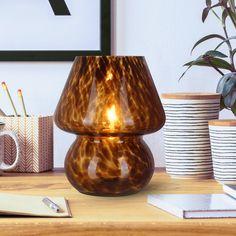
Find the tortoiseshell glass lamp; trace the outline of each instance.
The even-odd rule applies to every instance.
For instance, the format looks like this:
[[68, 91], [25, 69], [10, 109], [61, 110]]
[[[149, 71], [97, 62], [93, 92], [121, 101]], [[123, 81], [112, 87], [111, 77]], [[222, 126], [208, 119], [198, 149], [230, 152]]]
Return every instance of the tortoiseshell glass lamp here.
[[154, 171], [154, 160], [151, 151], [143, 140], [142, 135], [154, 132], [158, 130], [164, 125], [165, 119], [164, 111], [144, 57], [101, 56], [82, 56], [76, 58], [55, 113], [55, 121], [58, 127], [68, 132], [76, 134], [77, 138], [69, 150], [65, 162], [65, 169], [67, 177], [71, 184], [79, 191], [85, 194], [105, 196], [115, 196], [132, 194], [137, 192], [149, 183]]

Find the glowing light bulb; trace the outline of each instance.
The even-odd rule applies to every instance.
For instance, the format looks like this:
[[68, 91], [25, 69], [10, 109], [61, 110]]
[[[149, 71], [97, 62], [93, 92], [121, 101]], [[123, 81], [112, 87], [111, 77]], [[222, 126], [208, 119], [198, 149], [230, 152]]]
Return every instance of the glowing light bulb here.
[[110, 72], [108, 73], [107, 74], [106, 81], [108, 81], [112, 79], [113, 78], [113, 74]]
[[115, 128], [115, 124], [117, 123], [118, 119], [116, 112], [116, 110], [115, 105], [112, 105], [111, 108], [110, 107], [107, 111], [107, 117], [109, 121], [109, 127], [111, 130]]
[[111, 105], [113, 106], [109, 109], [108, 109], [107, 113], [107, 117], [111, 124], [114, 124], [117, 120], [118, 119], [116, 113], [115, 105]]

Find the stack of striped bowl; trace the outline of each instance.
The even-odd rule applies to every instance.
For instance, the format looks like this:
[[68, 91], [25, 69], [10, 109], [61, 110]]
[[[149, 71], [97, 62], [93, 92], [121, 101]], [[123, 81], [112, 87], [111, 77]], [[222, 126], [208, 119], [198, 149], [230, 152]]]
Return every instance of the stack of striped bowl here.
[[220, 94], [175, 93], [176, 94], [162, 94], [162, 101], [166, 115], [166, 123], [164, 127], [165, 155], [167, 173], [173, 177], [178, 178], [209, 178], [213, 176], [213, 172], [208, 125], [208, 121], [214, 119], [218, 118], [220, 107]]
[[230, 182], [236, 182], [236, 120], [214, 120], [209, 122], [209, 128], [211, 145], [212, 155], [213, 162], [214, 176], [217, 181], [225, 183]]

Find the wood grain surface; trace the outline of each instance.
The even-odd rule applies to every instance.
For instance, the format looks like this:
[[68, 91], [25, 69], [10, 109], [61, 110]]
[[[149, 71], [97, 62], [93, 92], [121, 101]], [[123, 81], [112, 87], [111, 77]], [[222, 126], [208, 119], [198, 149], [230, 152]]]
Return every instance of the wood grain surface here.
[[194, 100], [198, 100], [215, 99], [219, 99], [221, 95], [218, 93], [164, 93], [166, 94], [161, 94], [161, 98], [164, 99], [180, 99], [187, 100], [185, 99]]
[[104, 236], [108, 235], [117, 236], [126, 235], [124, 236], [135, 235], [140, 236], [157, 235], [194, 236], [198, 235], [219, 236], [236, 235], [236, 219], [214, 219], [184, 220], [177, 218], [146, 203], [147, 194], [164, 193], [222, 193], [222, 189], [220, 185], [213, 180], [183, 180], [171, 179], [162, 171], [158, 171], [154, 176], [150, 184], [141, 192], [137, 194], [124, 197], [94, 197], [81, 194], [71, 187], [61, 170], [59, 173], [55, 173], [32, 175], [8, 174], [0, 177], [0, 187], [2, 192], [25, 194], [55, 196], [65, 196], [69, 201], [73, 216], [71, 219], [38, 218], [22, 217], [0, 217], [0, 236], [9, 235], [25, 236], [32, 235], [41, 235], [45, 236], [50, 235], [73, 235]]
[[236, 125], [236, 121], [235, 119], [231, 120], [233, 119], [230, 120], [224, 119], [222, 120], [213, 120], [209, 121], [209, 125], [214, 126], [230, 126], [235, 127]]

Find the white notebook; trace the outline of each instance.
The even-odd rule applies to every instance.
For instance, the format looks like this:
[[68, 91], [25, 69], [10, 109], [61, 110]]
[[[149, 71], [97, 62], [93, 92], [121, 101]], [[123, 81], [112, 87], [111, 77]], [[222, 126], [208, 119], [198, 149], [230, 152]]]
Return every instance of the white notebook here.
[[233, 198], [225, 194], [158, 194], [156, 195], [148, 195], [148, 203], [170, 213], [178, 217], [183, 218], [231, 218], [236, 217], [236, 200]]
[[236, 185], [232, 184], [226, 184], [224, 185], [223, 186], [223, 191], [231, 196], [236, 199]]
[[50, 217], [71, 217], [71, 213], [67, 201], [64, 197], [47, 197], [59, 206], [61, 210], [59, 213], [54, 212], [51, 208], [44, 204], [42, 200], [46, 196], [40, 196], [22, 195], [14, 194], [0, 193], [0, 215], [14, 215], [31, 216]]

